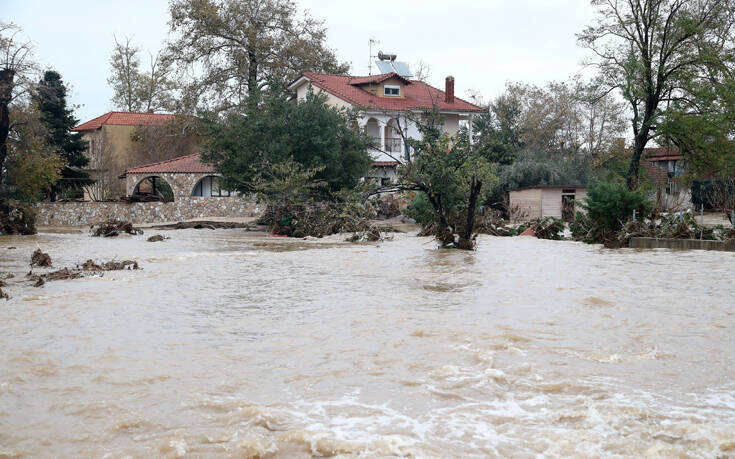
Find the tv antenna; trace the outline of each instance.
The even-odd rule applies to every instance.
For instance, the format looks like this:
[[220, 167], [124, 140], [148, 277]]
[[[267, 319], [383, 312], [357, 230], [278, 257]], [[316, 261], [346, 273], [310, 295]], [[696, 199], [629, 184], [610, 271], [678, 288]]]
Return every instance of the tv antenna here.
[[374, 37], [370, 37], [369, 42], [369, 76], [372, 76], [372, 67], [373, 59], [377, 57], [378, 56], [373, 55], [373, 47], [381, 42]]

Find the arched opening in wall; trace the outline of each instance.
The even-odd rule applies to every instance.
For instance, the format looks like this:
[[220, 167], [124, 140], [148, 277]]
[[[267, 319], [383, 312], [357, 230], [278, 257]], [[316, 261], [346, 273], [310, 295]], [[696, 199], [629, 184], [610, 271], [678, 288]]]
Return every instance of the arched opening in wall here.
[[170, 202], [174, 201], [174, 195], [173, 190], [168, 182], [159, 176], [148, 176], [141, 180], [135, 187], [131, 197], [141, 200], [152, 201], [161, 201]]
[[220, 182], [221, 178], [217, 176], [205, 176], [196, 184], [192, 192], [192, 196], [199, 197], [227, 197], [231, 196], [231, 191], [221, 188]]
[[373, 139], [373, 143], [375, 147], [382, 150], [382, 146], [380, 144], [380, 126], [378, 122], [375, 118], [370, 118], [365, 125], [365, 133]]
[[385, 129], [385, 151], [389, 153], [402, 153], [402, 140], [397, 119], [393, 118], [386, 124]]

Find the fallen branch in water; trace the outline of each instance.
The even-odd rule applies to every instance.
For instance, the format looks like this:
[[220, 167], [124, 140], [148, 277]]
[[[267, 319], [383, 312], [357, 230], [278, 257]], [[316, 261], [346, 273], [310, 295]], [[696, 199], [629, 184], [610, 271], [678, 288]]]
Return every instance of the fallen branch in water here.
[[43, 252], [39, 249], [38, 249], [32, 253], [30, 265], [31, 267], [35, 266], [44, 267], [52, 267], [52, 262], [50, 256], [46, 253]]
[[31, 271], [26, 275], [35, 287], [41, 287], [48, 281], [78, 279], [90, 274], [97, 274], [109, 271], [130, 270], [137, 270], [141, 269], [136, 261], [126, 260], [118, 262], [113, 260], [105, 262], [99, 264], [90, 259], [75, 268], [70, 268], [66, 267], [56, 271], [40, 274], [35, 274]]
[[227, 229], [246, 228], [250, 228], [250, 224], [239, 222], [204, 221], [191, 221], [187, 222], [179, 222], [171, 224], [164, 224], [151, 226], [151, 229], [166, 230], [195, 229]]
[[138, 235], [143, 234], [142, 230], [135, 228], [131, 222], [129, 222], [111, 219], [106, 221], [95, 224], [90, 226], [90, 232], [93, 237], [115, 237], [124, 232], [133, 235]]

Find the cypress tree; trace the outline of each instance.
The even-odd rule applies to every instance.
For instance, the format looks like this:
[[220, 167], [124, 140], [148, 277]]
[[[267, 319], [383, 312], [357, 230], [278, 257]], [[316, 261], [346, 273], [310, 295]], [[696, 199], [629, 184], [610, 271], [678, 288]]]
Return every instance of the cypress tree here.
[[71, 129], [78, 124], [78, 120], [74, 118], [72, 110], [68, 108], [66, 99], [67, 89], [59, 73], [48, 69], [39, 83], [35, 97], [41, 114], [41, 121], [48, 130], [49, 144], [55, 148], [66, 164], [61, 173], [61, 179], [51, 188], [50, 197], [53, 202], [57, 195], [72, 190], [80, 190], [83, 186], [91, 183], [88, 173], [83, 170], [89, 163], [88, 157], [84, 154], [87, 148], [87, 143], [79, 133], [72, 133]]

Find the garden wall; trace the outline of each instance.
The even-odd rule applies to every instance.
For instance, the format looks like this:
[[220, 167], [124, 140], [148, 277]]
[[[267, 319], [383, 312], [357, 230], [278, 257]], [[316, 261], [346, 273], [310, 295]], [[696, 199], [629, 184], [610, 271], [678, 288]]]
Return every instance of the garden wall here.
[[221, 217], [234, 218], [255, 217], [259, 210], [254, 200], [238, 197], [177, 197], [174, 202], [138, 202], [134, 203], [120, 202], [45, 202], [37, 205], [37, 226], [77, 226], [88, 225], [111, 218], [128, 221], [135, 224], [148, 223], [174, 222], [201, 218]]
[[638, 237], [634, 237], [630, 239], [629, 248], [650, 249], [662, 248], [676, 250], [701, 250], [724, 251], [735, 252], [735, 242], [731, 241], [716, 241], [706, 240], [684, 239], [665, 239]]

